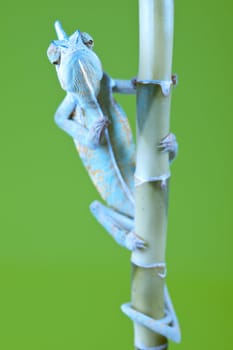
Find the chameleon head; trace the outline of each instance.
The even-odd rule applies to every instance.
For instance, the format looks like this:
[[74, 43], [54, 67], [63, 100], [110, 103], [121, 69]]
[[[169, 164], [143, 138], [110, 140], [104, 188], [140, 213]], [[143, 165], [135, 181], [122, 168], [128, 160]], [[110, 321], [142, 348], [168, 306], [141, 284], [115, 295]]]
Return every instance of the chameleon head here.
[[86, 47], [90, 49], [93, 49], [94, 44], [94, 40], [93, 39], [89, 34], [85, 32], [81, 32], [78, 30], [73, 34], [69, 37], [66, 33], [62, 27], [61, 23], [57, 20], [55, 23], [55, 28], [58, 38], [58, 40], [54, 40], [49, 46], [47, 53], [48, 58], [51, 63], [57, 66], [60, 64], [61, 60], [61, 55], [65, 53], [67, 51], [71, 51], [76, 50], [80, 48], [84, 45]]
[[[99, 83], [103, 75], [101, 63], [99, 59], [92, 49], [94, 44], [93, 38], [87, 33], [76, 30], [70, 37], [66, 34], [61, 25], [60, 22], [56, 21], [55, 26], [58, 38], [58, 40], [53, 40], [47, 51], [47, 54], [50, 62], [55, 65], [59, 81], [63, 89], [68, 92], [83, 94], [96, 93], [99, 88]], [[84, 86], [87, 92], [81, 91]]]
[[[59, 39], [57, 40], [52, 41], [48, 48], [47, 53], [48, 58], [50, 62], [56, 66], [56, 69], [62, 88], [66, 89], [63, 82], [62, 77], [62, 73], [61, 75], [60, 69], [62, 62], [67, 55], [70, 55], [76, 51], [81, 49], [83, 48], [87, 48], [87, 44], [85, 45], [82, 39], [81, 31], [77, 30], [69, 37], [64, 34], [62, 38], [61, 39], [61, 35], [58, 35]], [[90, 42], [90, 37], [86, 39]]]
[[81, 37], [83, 42], [88, 48], [93, 49], [94, 45], [94, 41], [92, 37], [87, 33], [85, 32], [81, 32]]

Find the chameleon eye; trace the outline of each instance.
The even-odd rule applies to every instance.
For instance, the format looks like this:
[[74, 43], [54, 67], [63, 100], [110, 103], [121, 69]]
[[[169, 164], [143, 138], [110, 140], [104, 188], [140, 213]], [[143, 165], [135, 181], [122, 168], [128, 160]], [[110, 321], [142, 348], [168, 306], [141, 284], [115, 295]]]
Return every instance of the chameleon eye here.
[[88, 48], [92, 49], [94, 45], [94, 41], [91, 39], [89, 40], [88, 40], [86, 44]]
[[61, 55], [60, 48], [59, 48], [52, 42], [49, 47], [47, 51], [47, 54], [50, 62], [55, 65], [59, 65], [60, 63]]
[[81, 35], [82, 40], [85, 45], [89, 48], [92, 49], [94, 45], [94, 41], [92, 37], [87, 33], [86, 32], [82, 32]]

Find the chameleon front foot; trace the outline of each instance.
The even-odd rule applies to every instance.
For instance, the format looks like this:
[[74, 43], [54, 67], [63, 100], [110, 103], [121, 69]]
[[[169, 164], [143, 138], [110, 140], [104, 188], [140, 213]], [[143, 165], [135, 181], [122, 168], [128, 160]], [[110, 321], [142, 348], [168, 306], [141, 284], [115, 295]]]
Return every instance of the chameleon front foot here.
[[110, 123], [110, 122], [104, 115], [94, 122], [90, 130], [89, 135], [89, 140], [90, 146], [91, 148], [95, 148], [97, 147], [104, 142], [104, 138], [105, 131], [109, 125]]
[[111, 79], [112, 86], [112, 90], [114, 93], [129, 94], [136, 94], [136, 77], [129, 80], [123, 80], [115, 79]]
[[162, 152], [169, 152], [169, 159], [170, 161], [174, 160], [178, 152], [178, 143], [177, 143], [175, 135], [172, 133], [170, 133], [162, 139], [159, 143], [158, 145], [158, 149]]

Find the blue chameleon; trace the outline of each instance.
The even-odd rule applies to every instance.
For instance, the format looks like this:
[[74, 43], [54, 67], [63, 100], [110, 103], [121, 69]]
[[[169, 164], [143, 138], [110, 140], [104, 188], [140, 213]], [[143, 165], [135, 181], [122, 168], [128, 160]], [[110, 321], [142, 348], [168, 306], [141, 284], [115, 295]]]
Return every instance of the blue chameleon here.
[[[112, 236], [118, 244], [132, 251], [136, 249], [146, 249], [147, 245], [134, 230], [134, 183], [135, 161], [135, 147], [128, 120], [123, 110], [113, 97], [113, 92], [136, 94], [134, 80], [119, 80], [111, 78], [108, 74], [103, 71], [101, 61], [93, 50], [94, 40], [88, 33], [77, 30], [70, 37], [65, 33], [59, 21], [55, 21], [55, 27], [58, 39], [51, 42], [47, 51], [49, 61], [55, 66], [61, 87], [66, 91], [66, 95], [55, 114], [55, 121], [59, 127], [69, 134], [73, 139], [76, 147], [84, 165], [90, 177], [107, 206], [95, 200], [90, 206], [91, 212]], [[165, 317], [160, 320], [155, 320], [132, 308], [130, 304], [122, 304], [122, 310], [134, 321], [176, 342], [180, 342], [180, 331], [178, 321], [166, 286], [165, 288]], [[169, 152], [170, 161], [175, 157], [178, 147], [175, 136], [170, 133], [157, 145], [161, 152]]]

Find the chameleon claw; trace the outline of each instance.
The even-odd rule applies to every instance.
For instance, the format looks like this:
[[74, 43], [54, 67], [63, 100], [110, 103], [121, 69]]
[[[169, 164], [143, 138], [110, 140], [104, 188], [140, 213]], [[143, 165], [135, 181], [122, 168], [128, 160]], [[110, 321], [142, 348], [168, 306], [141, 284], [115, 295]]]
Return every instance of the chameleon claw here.
[[178, 84], [178, 78], [177, 74], [172, 74], [171, 80], [172, 78], [173, 85], [175, 88]]
[[159, 142], [158, 147], [161, 151], [162, 152], [168, 152], [173, 151], [176, 146], [176, 138], [174, 134], [170, 133], [166, 136]]
[[132, 251], [138, 249], [145, 249], [146, 247], [146, 242], [141, 239], [132, 231], [128, 233], [126, 239], [126, 247], [130, 250]]
[[134, 88], [136, 89], [137, 83], [137, 77], [133, 77], [131, 80], [131, 82]]
[[90, 130], [89, 136], [90, 144], [91, 146], [95, 148], [102, 144], [104, 139], [104, 133], [105, 129], [109, 126], [110, 122], [107, 118], [103, 116], [104, 117], [99, 118], [96, 122], [94, 122]]
[[159, 151], [164, 152], [169, 152], [169, 160], [171, 161], [176, 157], [178, 150], [178, 143], [177, 143], [175, 135], [171, 133], [170, 133], [162, 139], [159, 143], [157, 147]]

